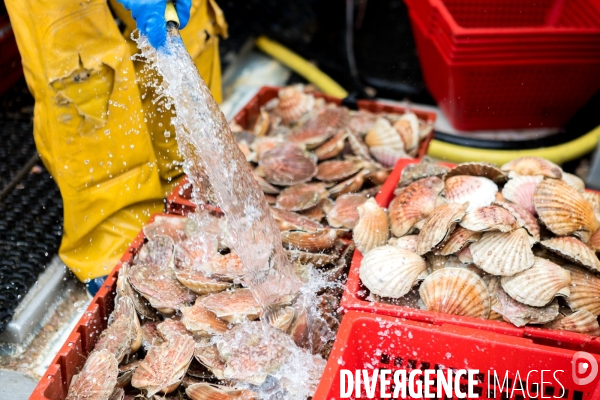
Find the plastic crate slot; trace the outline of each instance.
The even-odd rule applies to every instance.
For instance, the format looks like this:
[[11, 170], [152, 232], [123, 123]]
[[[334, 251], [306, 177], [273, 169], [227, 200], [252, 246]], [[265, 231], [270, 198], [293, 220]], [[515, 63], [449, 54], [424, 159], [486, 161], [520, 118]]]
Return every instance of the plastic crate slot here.
[[583, 398], [583, 392], [575, 390], [573, 393], [573, 400], [582, 400]]
[[421, 370], [425, 370], [430, 369], [430, 365], [432, 365], [428, 362], [421, 362], [420, 370], [421, 368]]
[[551, 386], [545, 386], [544, 390], [544, 394], [545, 396], [549, 396], [553, 397], [554, 396], [555, 388]]
[[402, 366], [403, 360], [403, 358], [399, 357], [395, 357], [394, 360], [394, 366], [398, 367]]
[[383, 364], [388, 364], [390, 363], [390, 359], [389, 355], [385, 354], [382, 354], [380, 361]]
[[416, 368], [417, 362], [417, 360], [415, 360], [409, 359], [407, 364], [407, 368], [409, 369], [413, 369]]

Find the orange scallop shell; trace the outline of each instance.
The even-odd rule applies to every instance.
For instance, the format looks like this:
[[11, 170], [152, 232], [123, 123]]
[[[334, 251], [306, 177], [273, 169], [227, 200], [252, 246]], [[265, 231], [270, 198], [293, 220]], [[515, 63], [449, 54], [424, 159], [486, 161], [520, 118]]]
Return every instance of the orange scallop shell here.
[[455, 226], [465, 215], [468, 203], [463, 204], [449, 203], [436, 208], [427, 218], [418, 236], [417, 253], [423, 255], [443, 243], [448, 237], [449, 233], [451, 233]]
[[561, 179], [562, 177], [562, 169], [557, 165], [548, 160], [542, 158], [529, 156], [516, 159], [505, 164], [501, 167], [501, 171], [514, 172], [520, 175], [542, 175], [550, 178]]

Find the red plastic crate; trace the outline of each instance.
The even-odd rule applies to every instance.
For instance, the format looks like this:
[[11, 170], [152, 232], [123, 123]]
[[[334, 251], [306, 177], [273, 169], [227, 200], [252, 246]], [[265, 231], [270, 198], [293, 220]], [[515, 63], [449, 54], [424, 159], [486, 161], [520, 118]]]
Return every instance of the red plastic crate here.
[[[572, 376], [578, 351], [595, 352], [597, 348], [590, 348], [584, 345], [575, 349], [551, 347], [525, 338], [517, 338], [485, 331], [445, 324], [437, 326], [425, 323], [352, 311], [344, 316], [332, 351], [314, 398], [320, 400], [340, 399], [341, 369], [349, 370], [353, 375], [356, 370], [388, 369], [394, 371], [419, 369], [477, 369], [481, 375], [475, 390], [481, 399], [509, 399], [511, 394], [497, 392], [495, 396], [490, 396], [495, 372], [501, 382], [507, 372], [512, 386], [516, 380], [516, 372], [519, 371], [519, 377], [531, 391], [533, 383], [539, 383], [541, 370], [561, 371], [555, 377], [566, 390], [562, 398], [566, 400], [600, 399], [599, 376], [584, 386], [576, 385]], [[541, 391], [547, 399], [564, 393], [555, 380], [552, 385], [545, 385]], [[532, 370], [538, 370], [530, 376], [531, 380], [527, 382], [527, 373]], [[380, 398], [379, 383], [373, 398]], [[592, 356], [597, 363], [600, 357], [597, 353]], [[363, 390], [360, 398], [368, 398]], [[547, 387], [554, 388], [551, 396]]]
[[411, 21], [426, 85], [454, 127], [461, 130], [555, 127], [564, 125], [575, 112], [595, 93], [600, 89], [600, 59], [583, 59], [563, 57], [538, 58], [516, 57], [492, 60], [482, 58], [475, 61], [455, 61], [450, 59], [444, 46], [430, 36], [411, 11]]
[[[93, 349], [99, 335], [107, 327], [108, 317], [113, 310], [118, 274], [123, 263], [130, 262], [140, 249], [144, 242], [144, 234], [141, 230], [105, 281], [103, 285], [94, 297], [89, 306], [44, 374], [29, 399], [34, 400], [62, 400], [66, 398], [73, 375], [77, 374], [84, 364], [89, 354]], [[168, 216], [174, 218], [179, 217], [165, 214], [155, 214], [149, 219], [148, 223], [153, 222], [157, 215]]]
[[[274, 87], [264, 86], [259, 91], [237, 115], [233, 119], [238, 125], [248, 128], [260, 113], [260, 108], [271, 100], [277, 97], [280, 87]], [[166, 208], [168, 213], [183, 215], [195, 209], [195, 205], [190, 201], [192, 192], [192, 189], [187, 178], [183, 178], [179, 184], [171, 194], [167, 197]], [[358, 100], [358, 109], [365, 110], [375, 113], [403, 113], [407, 111], [406, 108], [393, 105], [384, 104], [369, 100]], [[416, 114], [418, 118], [433, 124], [436, 119], [436, 113], [417, 110], [411, 110]], [[429, 144], [433, 136], [433, 130], [432, 133], [420, 143], [417, 157], [422, 157], [426, 155]], [[315, 92], [314, 97], [323, 98], [329, 103], [334, 103], [341, 106], [341, 99]]]
[[[562, 348], [577, 349], [584, 346], [595, 353], [600, 354], [600, 339], [592, 336], [576, 333], [529, 326], [519, 328], [507, 322], [487, 320], [441, 313], [384, 303], [366, 301], [369, 291], [360, 281], [359, 270], [362, 259], [362, 255], [358, 250], [354, 253], [345, 289], [340, 305], [345, 310], [356, 310], [397, 317], [438, 325], [445, 324], [452, 324], [517, 337], [529, 337], [537, 343], [543, 343]], [[387, 207], [394, 198], [394, 191], [400, 179], [402, 172], [407, 165], [418, 163], [420, 160], [400, 160], [377, 196], [376, 200], [381, 207]], [[454, 164], [440, 163], [452, 167]]]

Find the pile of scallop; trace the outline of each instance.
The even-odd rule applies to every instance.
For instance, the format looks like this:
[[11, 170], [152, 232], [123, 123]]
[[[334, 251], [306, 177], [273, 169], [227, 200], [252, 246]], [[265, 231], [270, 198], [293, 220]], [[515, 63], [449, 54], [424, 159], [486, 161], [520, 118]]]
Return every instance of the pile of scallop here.
[[494, 320], [505, 320], [519, 327], [530, 324], [598, 336], [600, 329], [597, 318], [600, 313], [600, 263], [596, 253], [600, 248], [600, 194], [586, 191], [582, 180], [547, 160], [533, 157], [524, 157], [507, 163], [500, 168], [484, 163], [463, 163], [451, 169], [426, 159], [405, 169], [387, 212], [371, 200], [358, 208], [361, 216], [354, 232], [355, 245], [364, 255], [359, 271], [361, 282], [370, 292], [370, 300], [450, 314]]
[[313, 391], [318, 383], [341, 319], [338, 314], [339, 300], [343, 286], [336, 282], [345, 271], [354, 248], [349, 241], [339, 241], [336, 245], [337, 255], [321, 254], [321, 261], [310, 257], [301, 251], [288, 251], [289, 257], [294, 259], [295, 271], [303, 280], [318, 272], [317, 303], [309, 306], [302, 301], [280, 306], [271, 316], [267, 324], [260, 321], [262, 310], [249, 289], [242, 285], [244, 270], [240, 258], [223, 244], [223, 221], [219, 214], [207, 213], [202, 230], [191, 218], [174, 216], [157, 216], [154, 222], [144, 227], [145, 243], [131, 264], [124, 264], [119, 271], [115, 308], [81, 372], [73, 378], [67, 399], [91, 398], [117, 400], [138, 398], [203, 400], [210, 399], [246, 399], [263, 398], [258, 393], [290, 393], [285, 379], [274, 378], [287, 363], [295, 362], [291, 350], [297, 348], [313, 367], [301, 384]]
[[[261, 108], [260, 113], [247, 130], [233, 123], [232, 129], [238, 144], [252, 166], [255, 177], [273, 208], [275, 217], [279, 220], [300, 215], [318, 224], [309, 223], [303, 226], [290, 225], [284, 231], [298, 230], [313, 233], [316, 228], [326, 237], [322, 245], [312, 246], [313, 251], [325, 251], [328, 243], [332, 243], [336, 232], [331, 230], [323, 231], [325, 222], [332, 228], [352, 229], [358, 216], [355, 208], [377, 193], [399, 159], [415, 157], [420, 144], [432, 130], [431, 124], [418, 119], [414, 113], [396, 114], [385, 113], [377, 114], [362, 110], [352, 111], [306, 92], [301, 84], [280, 89], [278, 96]], [[303, 247], [302, 243], [295, 239], [298, 234], [291, 233], [282, 235], [284, 242], [291, 247]]]

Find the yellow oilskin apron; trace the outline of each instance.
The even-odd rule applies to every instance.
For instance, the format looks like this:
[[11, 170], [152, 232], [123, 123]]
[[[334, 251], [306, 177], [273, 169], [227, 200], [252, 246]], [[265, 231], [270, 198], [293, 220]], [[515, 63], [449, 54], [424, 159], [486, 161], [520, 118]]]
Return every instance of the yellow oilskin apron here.
[[[161, 114], [152, 103], [151, 95], [136, 83], [142, 67], [129, 58], [138, 51], [129, 38], [135, 25], [128, 12], [115, 2], [110, 4], [114, 14], [127, 25], [123, 35], [119, 30], [106, 0], [5, 0], [6, 5], [21, 55], [27, 84], [35, 99], [34, 122], [34, 136], [38, 152], [60, 189], [64, 205], [64, 230], [59, 256], [81, 281], [107, 275], [151, 214], [162, 211], [164, 198], [181, 172], [175, 137], [169, 123], [170, 115]], [[221, 98], [221, 78], [217, 35], [226, 35], [227, 28], [221, 11], [212, 0], [194, 0], [190, 22], [181, 35], [201, 74], [217, 99]]]

